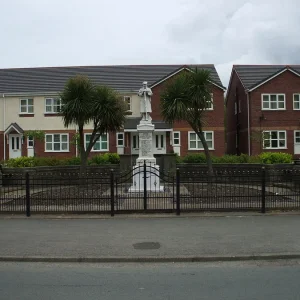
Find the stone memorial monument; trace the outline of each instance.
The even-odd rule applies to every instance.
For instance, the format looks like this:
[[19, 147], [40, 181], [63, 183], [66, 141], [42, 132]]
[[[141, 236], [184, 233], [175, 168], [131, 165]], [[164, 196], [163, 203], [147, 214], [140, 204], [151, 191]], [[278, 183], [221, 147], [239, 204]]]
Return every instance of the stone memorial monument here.
[[151, 106], [151, 97], [153, 94], [151, 90], [147, 85], [147, 82], [143, 82], [143, 87], [139, 90], [138, 94], [140, 97], [140, 110], [142, 118], [141, 119], [139, 125], [137, 125], [137, 130], [139, 134], [139, 156], [136, 161], [136, 164], [133, 168], [133, 186], [129, 187], [129, 192], [142, 192], [144, 189], [144, 162], [146, 165], [146, 170], [147, 178], [146, 183], [148, 191], [157, 191], [155, 192], [163, 191], [163, 186], [160, 186], [159, 173], [159, 167], [156, 163], [156, 159], [153, 155], [153, 133], [156, 125], [152, 124], [152, 119], [150, 115], [152, 111]]

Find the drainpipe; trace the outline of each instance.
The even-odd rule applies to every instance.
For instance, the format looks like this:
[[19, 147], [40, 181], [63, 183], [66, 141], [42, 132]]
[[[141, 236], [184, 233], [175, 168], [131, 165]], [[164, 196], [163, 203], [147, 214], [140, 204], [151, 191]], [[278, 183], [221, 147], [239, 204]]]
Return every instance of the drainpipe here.
[[248, 153], [249, 157], [251, 155], [251, 151], [250, 142], [251, 141], [250, 136], [250, 109], [249, 96], [249, 92], [247, 92], [247, 102], [248, 118]]
[[4, 93], [3, 92], [2, 98], [3, 96], [3, 159], [5, 162], [6, 158], [6, 147], [5, 134], [4, 130], [5, 132], [6, 117], [5, 119], [6, 113], [6, 101]]
[[[75, 146], [76, 150], [75, 148], [76, 154], [75, 154], [77, 158], [78, 156], [78, 148], [77, 139], [75, 139]], [[77, 135], [78, 132], [78, 128], [75, 124], [75, 134]]]

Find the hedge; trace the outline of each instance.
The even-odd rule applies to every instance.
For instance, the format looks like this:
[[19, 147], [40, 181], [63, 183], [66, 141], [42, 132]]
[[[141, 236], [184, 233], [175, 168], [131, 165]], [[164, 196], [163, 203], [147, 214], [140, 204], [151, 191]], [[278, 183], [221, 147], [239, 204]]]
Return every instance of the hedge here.
[[[45, 166], [53, 166], [76, 165], [80, 165], [81, 161], [79, 157], [64, 158], [48, 157], [21, 157], [17, 158], [8, 160], [3, 163], [4, 166], [14, 168], [30, 167]], [[114, 153], [107, 153], [94, 156], [88, 160], [88, 165], [116, 164], [120, 164], [120, 158], [118, 154]]]
[[[259, 155], [255, 156], [249, 156], [245, 154], [241, 154], [240, 156], [234, 155], [225, 155], [220, 157], [212, 156], [211, 159], [214, 164], [231, 164], [252, 163], [271, 164], [288, 163], [292, 163], [293, 161], [291, 154], [276, 152], [264, 152]], [[196, 153], [194, 154], [189, 154], [184, 157], [177, 157], [177, 162], [188, 163], [206, 163], [206, 158], [204, 153]]]

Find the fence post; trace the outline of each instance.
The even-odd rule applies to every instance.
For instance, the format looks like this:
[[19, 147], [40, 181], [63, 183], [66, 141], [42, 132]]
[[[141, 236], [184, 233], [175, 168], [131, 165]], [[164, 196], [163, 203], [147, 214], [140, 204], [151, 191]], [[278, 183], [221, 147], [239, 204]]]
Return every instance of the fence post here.
[[25, 177], [26, 193], [26, 216], [29, 217], [30, 217], [31, 213], [30, 204], [30, 189], [29, 174], [27, 171]]
[[180, 171], [178, 167], [176, 170], [176, 215], [180, 215]]
[[115, 200], [114, 193], [114, 173], [113, 169], [111, 169], [110, 174], [110, 184], [111, 200], [111, 215], [113, 218], [114, 214], [114, 198]]
[[263, 215], [266, 211], [265, 203], [265, 199], [266, 183], [266, 172], [265, 167], [262, 167], [262, 198], [261, 209], [261, 213], [263, 213]]
[[147, 177], [146, 168], [146, 160], [144, 160], [143, 171], [144, 179], [143, 177], [144, 181], [143, 179], [144, 189], [144, 209], [146, 212], [147, 208], [147, 179], [146, 175]]

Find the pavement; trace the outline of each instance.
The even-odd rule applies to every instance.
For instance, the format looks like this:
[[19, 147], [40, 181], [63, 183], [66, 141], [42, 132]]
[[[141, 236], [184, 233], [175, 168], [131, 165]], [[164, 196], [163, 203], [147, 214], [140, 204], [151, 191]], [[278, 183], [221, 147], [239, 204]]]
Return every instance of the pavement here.
[[20, 216], [0, 216], [0, 261], [55, 262], [182, 262], [215, 261], [262, 260], [287, 259], [300, 259], [300, 214], [240, 214], [236, 214], [184, 215], [179, 217], [172, 215], [167, 217], [157, 216], [121, 216], [115, 217], [77, 216], [34, 216], [27, 218]]

